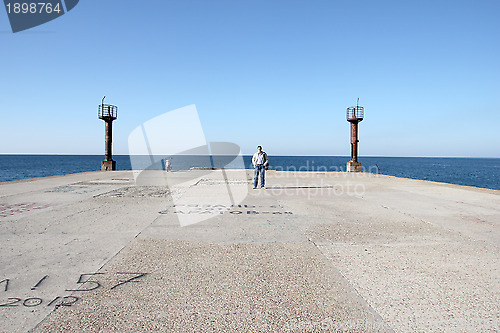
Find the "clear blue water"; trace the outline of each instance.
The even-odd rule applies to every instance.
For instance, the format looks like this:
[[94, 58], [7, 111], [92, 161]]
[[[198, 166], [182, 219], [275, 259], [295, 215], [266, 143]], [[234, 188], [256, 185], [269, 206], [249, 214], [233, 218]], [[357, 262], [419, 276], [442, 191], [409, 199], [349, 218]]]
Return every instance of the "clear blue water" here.
[[[409, 157], [361, 157], [360, 161], [365, 171], [401, 177], [480, 187], [500, 190], [500, 158], [431, 158]], [[0, 155], [0, 182], [39, 177], [59, 175], [99, 170], [102, 155]], [[270, 156], [270, 169], [296, 171], [344, 171], [349, 157], [339, 156]], [[173, 162], [173, 170], [187, 169], [196, 166], [205, 167], [206, 159], [186, 158], [182, 159], [178, 158]], [[114, 155], [118, 170], [131, 170], [131, 164], [129, 155]], [[251, 168], [251, 156], [244, 156], [245, 168]]]

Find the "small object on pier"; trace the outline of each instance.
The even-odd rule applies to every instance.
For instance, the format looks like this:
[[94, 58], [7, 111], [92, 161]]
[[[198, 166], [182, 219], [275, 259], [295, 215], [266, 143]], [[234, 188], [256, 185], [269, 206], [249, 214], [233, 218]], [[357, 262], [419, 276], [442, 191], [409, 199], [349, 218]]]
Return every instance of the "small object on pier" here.
[[162, 158], [163, 170], [170, 172], [172, 169], [172, 164], [170, 159], [165, 159], [167, 158], [163, 159]]
[[351, 123], [351, 160], [347, 164], [347, 172], [361, 172], [361, 164], [358, 160], [358, 123], [362, 121], [364, 117], [364, 108], [361, 106], [359, 106], [359, 97], [356, 106], [348, 107], [347, 110], [347, 116], [346, 114], [347, 121]]
[[116, 161], [112, 161], [112, 122], [117, 119], [117, 106], [108, 104], [104, 104], [104, 100], [106, 96], [104, 96], [98, 108], [98, 117], [104, 121], [105, 121], [105, 157], [101, 164], [101, 171], [111, 171], [116, 170]]

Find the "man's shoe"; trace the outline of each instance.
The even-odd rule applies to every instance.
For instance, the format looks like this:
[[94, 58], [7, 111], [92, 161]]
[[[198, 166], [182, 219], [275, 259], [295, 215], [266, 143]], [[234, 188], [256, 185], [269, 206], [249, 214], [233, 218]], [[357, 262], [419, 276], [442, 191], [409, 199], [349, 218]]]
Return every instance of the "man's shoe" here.
[[253, 187], [253, 189], [257, 189], [257, 187]]

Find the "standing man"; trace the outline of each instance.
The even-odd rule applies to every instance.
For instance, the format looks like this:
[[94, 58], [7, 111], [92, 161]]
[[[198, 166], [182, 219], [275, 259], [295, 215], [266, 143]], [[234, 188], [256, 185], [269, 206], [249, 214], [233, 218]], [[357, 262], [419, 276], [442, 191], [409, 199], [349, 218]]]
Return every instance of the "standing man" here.
[[259, 172], [261, 181], [260, 183], [261, 188], [264, 188], [265, 184], [265, 171], [267, 168], [269, 164], [268, 159], [268, 157], [266, 153], [262, 151], [262, 147], [258, 145], [257, 149], [259, 150], [253, 155], [252, 162], [253, 164], [255, 169], [254, 180], [254, 187], [252, 188], [256, 189], [257, 187]]

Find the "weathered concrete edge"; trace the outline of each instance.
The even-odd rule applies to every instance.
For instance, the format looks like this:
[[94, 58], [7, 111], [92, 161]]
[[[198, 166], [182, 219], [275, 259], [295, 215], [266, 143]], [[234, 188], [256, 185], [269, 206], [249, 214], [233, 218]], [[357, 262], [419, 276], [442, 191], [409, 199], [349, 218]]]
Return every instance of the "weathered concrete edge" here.
[[[101, 171], [99, 170], [94, 170], [96, 171], [91, 171], [72, 173], [60, 175], [46, 176], [45, 176], [30, 178], [16, 180], [0, 182], [0, 185], [9, 184], [22, 183], [40, 180], [53, 179], [53, 178], [66, 177], [77, 175], [81, 175], [95, 173], [101, 173]], [[120, 170], [117, 172], [123, 172], [121, 171], [127, 172], [131, 170]]]

